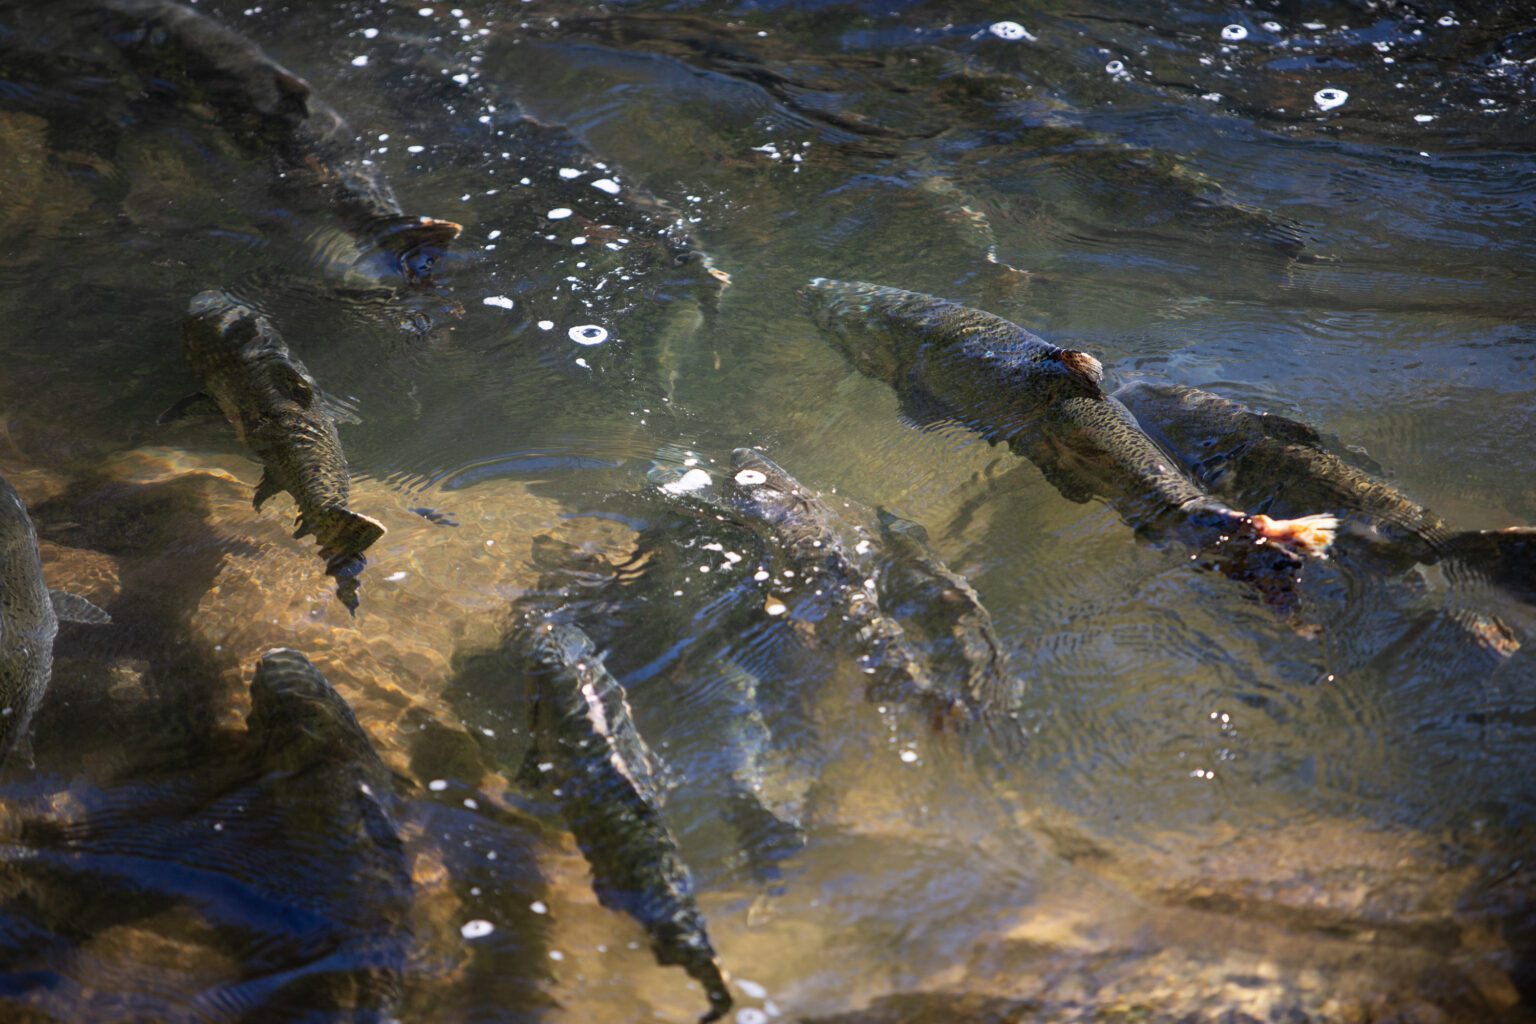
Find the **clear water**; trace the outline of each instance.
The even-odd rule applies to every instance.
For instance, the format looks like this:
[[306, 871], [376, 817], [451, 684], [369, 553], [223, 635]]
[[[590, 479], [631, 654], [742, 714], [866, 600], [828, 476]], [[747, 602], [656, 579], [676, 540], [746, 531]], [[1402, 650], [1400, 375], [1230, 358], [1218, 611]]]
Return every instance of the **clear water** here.
[[[544, 533], [624, 561], [636, 538], [622, 492], [643, 488], [652, 463], [722, 465], [736, 445], [759, 445], [806, 484], [915, 519], [985, 599], [1028, 689], [1015, 743], [1004, 751], [872, 708], [836, 656], [764, 679], [790, 775], [807, 787], [808, 842], [765, 883], [722, 820], [720, 710], [699, 660], [639, 665], [613, 644], [639, 723], [676, 781], [667, 805], [722, 961], [738, 980], [738, 1020], [819, 1019], [877, 1006], [856, 1020], [1529, 1020], [1536, 995], [1529, 853], [1536, 824], [1530, 608], [1442, 577], [1362, 581], [1326, 565], [1308, 574], [1305, 605], [1324, 635], [1300, 635], [1230, 582], [1137, 541], [1108, 508], [1068, 503], [1029, 464], [958, 429], [915, 430], [886, 386], [855, 374], [804, 315], [795, 291], [811, 275], [869, 280], [964, 300], [1102, 358], [1110, 377], [1195, 384], [1318, 425], [1462, 530], [1536, 522], [1532, 436], [1536, 37], [1518, 5], [895, 4], [200, 3], [271, 51], [366, 138], [406, 209], [466, 225], [436, 299], [401, 305], [321, 288], [309, 215], [274, 205], [266, 165], [239, 152], [205, 116], [136, 97], [100, 40], [41, 29], [42, 5], [0, 3], [0, 211], [8, 252], [0, 271], [0, 469], [34, 511], [49, 581], [109, 608], [111, 628], [65, 627], [30, 766], [7, 770], [3, 1012], [13, 1020], [219, 1020], [210, 996], [252, 975], [259, 911], [182, 885], [156, 829], [166, 815], [211, 826], [256, 656], [275, 644], [305, 650], [351, 704], [404, 788], [398, 815], [415, 870], [403, 1020], [689, 1020], [704, 1000], [680, 971], [655, 965], [636, 924], [596, 905], [583, 859], [544, 797], [518, 786], [520, 691], [494, 654], [510, 603], [539, 576], [529, 544]], [[156, 414], [194, 387], [177, 342], [186, 299], [206, 287], [228, 287], [270, 314], [321, 384], [355, 404], [363, 423], [342, 428], [358, 509], [383, 520], [355, 620], [335, 600], [312, 549], [287, 537], [286, 497], [253, 514], [254, 466], [222, 423], [157, 427]], [[85, 822], [141, 822], [133, 913], [58, 902], [112, 874], [87, 837], [38, 833], [38, 820]], [[715, 296], [646, 239], [653, 199], [682, 214], [730, 285]], [[637, 646], [772, 647], [778, 634], [719, 637], [704, 614], [657, 619], [618, 608]], [[1495, 652], [1455, 627], [1473, 613], [1502, 621], [1509, 639]], [[290, 856], [258, 828], [250, 864]], [[590, 323], [610, 331], [603, 345], [576, 346], [567, 332]], [[49, 890], [25, 866], [55, 853]], [[1035, 37], [1009, 41], [988, 30], [1006, 20]]]

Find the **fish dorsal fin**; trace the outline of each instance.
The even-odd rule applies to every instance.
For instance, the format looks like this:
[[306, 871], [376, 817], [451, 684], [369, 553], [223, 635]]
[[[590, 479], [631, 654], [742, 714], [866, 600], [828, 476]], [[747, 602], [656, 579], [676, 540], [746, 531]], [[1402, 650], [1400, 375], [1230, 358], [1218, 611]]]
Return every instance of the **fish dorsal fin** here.
[[1257, 413], [1255, 418], [1265, 436], [1274, 440], [1317, 447], [1322, 447], [1322, 437], [1315, 428], [1303, 422], [1273, 413]]
[[1095, 357], [1088, 353], [1077, 350], [1063, 349], [1056, 354], [1056, 359], [1070, 370], [1074, 375], [1097, 391], [1101, 390], [1103, 375], [1103, 364]]
[[74, 622], [98, 625], [110, 624], [112, 620], [110, 614], [84, 597], [59, 590], [49, 590], [49, 598], [56, 616], [61, 621]]
[[223, 413], [216, 400], [209, 394], [200, 391], [181, 398], [158, 416], [156, 421], [158, 425], [166, 425], [202, 419], [223, 418]]
[[275, 68], [273, 78], [277, 92], [282, 101], [298, 114], [305, 117], [309, 115], [308, 102], [311, 95], [311, 88], [308, 83], [297, 75], [283, 68]]
[[316, 401], [316, 396], [314, 386], [304, 373], [290, 363], [284, 362], [275, 365], [275, 383], [295, 402], [305, 409], [312, 408]]

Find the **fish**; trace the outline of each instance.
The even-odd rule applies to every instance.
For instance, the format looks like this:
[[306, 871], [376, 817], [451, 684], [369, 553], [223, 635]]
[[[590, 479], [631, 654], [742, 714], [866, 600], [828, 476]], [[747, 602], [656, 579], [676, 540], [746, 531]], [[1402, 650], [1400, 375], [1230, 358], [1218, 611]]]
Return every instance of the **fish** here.
[[359, 576], [366, 563], [363, 552], [385, 534], [385, 527], [373, 518], [350, 510], [348, 467], [336, 431], [336, 412], [301, 362], [289, 350], [270, 320], [221, 291], [205, 291], [192, 298], [183, 326], [183, 352], [206, 390], [185, 398], [160, 418], [163, 423], [212, 403], [234, 428], [238, 438], [264, 466], [252, 503], [258, 513], [266, 501], [284, 490], [298, 503], [296, 538], [316, 536], [327, 574], [336, 578], [338, 599], [355, 615], [358, 604]]
[[578, 626], [558, 619], [554, 613], [530, 612], [508, 635], [509, 655], [533, 684], [529, 727], [533, 740], [524, 778], [547, 781], [558, 795], [560, 809], [592, 870], [594, 890], [602, 906], [628, 914], [647, 931], [657, 963], [680, 966], [704, 988], [710, 1008], [700, 1022], [716, 1021], [731, 1009], [733, 998], [694, 896], [692, 876], [660, 811], [663, 793], [657, 760], [634, 724], [625, 689], [609, 672], [589, 635]]
[[1455, 531], [1437, 514], [1387, 481], [1331, 452], [1316, 428], [1282, 415], [1254, 410], [1209, 391], [1170, 383], [1135, 380], [1114, 393], [1192, 476], [1213, 492], [1250, 508], [1286, 515], [1304, 507], [1333, 510], [1341, 522], [1337, 547], [1359, 561], [1389, 572], [1402, 572], [1417, 564], [1453, 563], [1457, 570], [1487, 580], [1527, 602], [1536, 601], [1536, 528], [1512, 527], [1500, 530]]
[[998, 316], [929, 295], [871, 284], [814, 278], [802, 292], [817, 323], [859, 372], [893, 386], [907, 418], [920, 426], [955, 422], [1033, 462], [1064, 498], [1079, 503], [1102, 499], [1140, 536], [1193, 548], [1223, 574], [1254, 586], [1269, 604], [1293, 609], [1296, 585], [1305, 557], [1325, 557], [1338, 524], [1334, 516], [1318, 512], [1283, 521], [1231, 508], [1202, 489], [1143, 431], [1130, 410], [1103, 390], [1103, 365], [1089, 353], [1061, 348]]
[[[873, 531], [849, 522], [813, 490], [802, 485], [773, 460], [756, 449], [742, 447], [732, 451], [731, 476], [722, 483], [721, 500], [739, 516], [758, 522], [775, 535], [794, 571], [798, 587], [811, 592], [820, 589], [833, 604], [839, 619], [855, 629], [861, 667], [869, 677], [868, 696], [875, 701], [910, 701], [929, 708], [938, 723], [965, 715], [963, 702], [934, 679], [926, 663], [901, 624], [882, 610], [877, 590], [878, 558], [873, 555]], [[822, 621], [839, 621], [828, 614]]]
[[32, 719], [47, 690], [52, 675], [54, 642], [60, 620], [99, 624], [111, 622], [109, 614], [77, 595], [49, 590], [44, 580], [36, 532], [23, 500], [9, 483], [0, 477], [0, 766], [25, 742]]
[[982, 600], [968, 579], [951, 568], [929, 548], [927, 533], [920, 525], [882, 510], [878, 515], [886, 568], [879, 580], [880, 597], [885, 608], [926, 643], [931, 661], [940, 666], [943, 674], [963, 680], [964, 699], [976, 717], [987, 719], [1016, 714], [1023, 699], [1022, 679], [1010, 669], [1008, 653]]
[[341, 236], [322, 234], [315, 247], [322, 261], [347, 276], [398, 277], [409, 283], [427, 282], [436, 261], [463, 229], [450, 220], [404, 214], [395, 193], [345, 118], [315, 94], [309, 83], [271, 57], [254, 42], [194, 8], [168, 0], [90, 0], [110, 22], [109, 37], [145, 79], [147, 92], [169, 90], [196, 109], [210, 111], [214, 121], [248, 151], [272, 160], [279, 191], [330, 211], [341, 230]]

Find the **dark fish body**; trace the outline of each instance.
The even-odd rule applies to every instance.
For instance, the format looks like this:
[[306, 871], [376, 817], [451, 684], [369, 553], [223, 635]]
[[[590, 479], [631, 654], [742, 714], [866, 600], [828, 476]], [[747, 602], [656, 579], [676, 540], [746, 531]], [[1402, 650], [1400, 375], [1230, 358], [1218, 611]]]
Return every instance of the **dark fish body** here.
[[1203, 551], [1228, 575], [1253, 582], [1272, 596], [1288, 593], [1300, 561], [1297, 553], [1321, 554], [1331, 541], [1332, 519], [1316, 516], [1283, 523], [1233, 510], [1204, 491], [1143, 431], [1130, 411], [1102, 390], [1100, 362], [1088, 354], [1062, 349], [999, 317], [935, 297], [875, 285], [816, 278], [805, 291], [814, 315], [859, 371], [893, 386], [907, 414], [919, 423], [956, 422], [1032, 461], [1065, 498], [1083, 503], [1095, 497], [1108, 502], [1133, 529], [1150, 536], [1171, 538]]
[[881, 535], [887, 558], [878, 589], [885, 609], [902, 621], [908, 633], [921, 638], [942, 675], [963, 680], [963, 700], [980, 717], [1015, 713], [1022, 698], [1022, 680], [1010, 671], [1008, 656], [990, 615], [970, 581], [949, 567], [928, 546], [924, 532], [918, 525], [883, 513], [880, 517]]
[[716, 666], [714, 692], [722, 706], [725, 735], [720, 738], [719, 749], [726, 772], [726, 815], [742, 839], [748, 862], [761, 877], [772, 878], [779, 873], [773, 861], [804, 845], [803, 794], [791, 799], [783, 798], [774, 734], [762, 711], [761, 680], [736, 659], [726, 658]]
[[722, 499], [740, 516], [760, 523], [776, 537], [802, 588], [823, 589], [837, 615], [855, 631], [861, 666], [870, 679], [870, 698], [878, 700], [917, 700], [946, 715], [958, 707], [936, 682], [900, 623], [882, 610], [877, 589], [878, 560], [873, 554], [874, 534], [845, 520], [828, 502], [790, 476], [783, 468], [755, 449], [739, 448], [732, 453], [731, 476], [722, 486]]
[[157, 88], [172, 87], [211, 110], [219, 125], [250, 151], [272, 157], [283, 191], [325, 205], [355, 243], [346, 254], [349, 268], [380, 258], [408, 279], [425, 276], [436, 256], [462, 229], [452, 222], [404, 215], [396, 196], [380, 171], [369, 163], [355, 133], [339, 113], [315, 96], [307, 82], [280, 64], [249, 39], [188, 6], [165, 0], [91, 0], [86, 7], [99, 7], [109, 20], [112, 38], [132, 64]]
[[655, 758], [633, 723], [625, 690], [606, 668], [589, 636], [576, 626], [535, 614], [508, 639], [533, 685], [531, 728], [534, 737], [533, 774], [545, 774], [558, 792], [562, 813], [590, 865], [595, 892], [603, 906], [629, 914], [647, 930], [658, 963], [681, 966], [706, 989], [711, 1008], [704, 1020], [719, 1019], [733, 1003], [694, 897], [691, 875], [659, 810], [662, 796]]
[[0, 764], [23, 737], [50, 681], [53, 663], [53, 643], [59, 624], [43, 577], [36, 533], [23, 501], [9, 484], [0, 478], [0, 678]]
[[349, 509], [349, 476], [333, 416], [303, 364], [293, 356], [268, 320], [222, 292], [208, 291], [193, 298], [183, 329], [184, 352], [192, 368], [241, 440], [265, 468], [253, 498], [256, 510], [279, 491], [288, 491], [299, 507], [297, 537], [315, 535], [329, 574], [338, 578], [338, 597], [355, 612], [358, 574], [364, 566], [363, 552], [386, 531], [379, 522]]
[[270, 812], [294, 845], [314, 842], [326, 860], [319, 870], [338, 889], [329, 900], [349, 906], [333, 926], [332, 940], [342, 947], [310, 968], [292, 971], [275, 992], [269, 979], [254, 980], [217, 994], [216, 1003], [260, 1002], [261, 1012], [280, 1016], [279, 1007], [291, 1012], [335, 1011], [326, 1020], [384, 1022], [395, 1019], [410, 940], [411, 876], [406, 852], [393, 811], [394, 778], [345, 701], [303, 653], [277, 647], [262, 654], [252, 684], [247, 729], [263, 773], [257, 809]]
[[1160, 443], [1211, 491], [1246, 507], [1285, 517], [1307, 509], [1333, 510], [1341, 518], [1340, 549], [1394, 571], [1450, 559], [1529, 600], [1536, 598], [1536, 531], [1525, 529], [1453, 532], [1436, 513], [1409, 497], [1395, 486], [1329, 451], [1317, 429], [1280, 415], [1256, 411], [1209, 391], [1174, 384], [1137, 381], [1115, 392]]

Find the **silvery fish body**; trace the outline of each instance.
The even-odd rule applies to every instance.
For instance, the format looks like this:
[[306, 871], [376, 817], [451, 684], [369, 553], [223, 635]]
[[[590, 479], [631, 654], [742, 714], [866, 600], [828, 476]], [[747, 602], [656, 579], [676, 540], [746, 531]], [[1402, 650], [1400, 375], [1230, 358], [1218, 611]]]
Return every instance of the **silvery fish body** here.
[[184, 352], [193, 370], [241, 440], [265, 468], [253, 498], [256, 510], [279, 491], [287, 491], [299, 505], [297, 537], [313, 534], [320, 543], [328, 574], [338, 577], [337, 596], [355, 612], [358, 574], [364, 566], [363, 552], [386, 531], [378, 521], [349, 509], [349, 476], [333, 416], [303, 364], [293, 357], [269, 320], [224, 293], [210, 290], [193, 298], [183, 329]]
[[22, 499], [8, 483], [0, 478], [0, 601], [0, 764], [26, 734], [33, 715], [48, 686], [53, 666], [53, 644], [59, 623], [44, 582], [35, 530]]
[[591, 867], [594, 889], [602, 905], [629, 914], [647, 930], [658, 963], [680, 966], [704, 987], [711, 1008], [704, 1021], [719, 1019], [733, 1003], [694, 896], [692, 878], [661, 812], [662, 791], [656, 759], [635, 726], [624, 689], [606, 668], [590, 637], [579, 627], [533, 611], [508, 639], [513, 654], [533, 684], [530, 730], [534, 738], [529, 775], [546, 778], [559, 794], [561, 811]]
[[1202, 551], [1225, 574], [1253, 583], [1276, 603], [1288, 603], [1302, 554], [1321, 555], [1331, 542], [1334, 520], [1322, 515], [1281, 522], [1231, 509], [1198, 486], [1145, 433], [1129, 410], [1102, 390], [1102, 365], [1089, 354], [1060, 348], [999, 317], [932, 296], [869, 284], [816, 278], [805, 291], [815, 317], [858, 370], [895, 388], [907, 415], [920, 424], [956, 422], [1032, 461], [1063, 496], [1075, 502], [1104, 499], [1136, 532], [1173, 540]]

